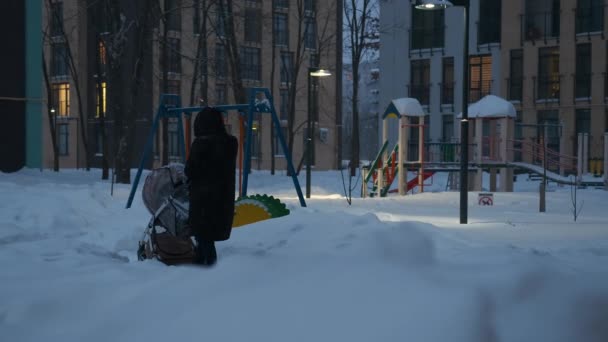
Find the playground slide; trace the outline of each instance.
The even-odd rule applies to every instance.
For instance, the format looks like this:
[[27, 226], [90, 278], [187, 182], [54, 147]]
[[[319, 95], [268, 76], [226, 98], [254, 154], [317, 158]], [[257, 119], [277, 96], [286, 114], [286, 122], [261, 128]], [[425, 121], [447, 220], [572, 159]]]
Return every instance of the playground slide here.
[[[408, 192], [412, 189], [418, 185], [418, 177], [414, 177], [412, 180], [408, 181], [407, 185], [407, 189], [406, 192]], [[432, 171], [424, 171], [423, 174], [423, 181], [434, 175], [434, 172]]]
[[[408, 192], [418, 185], [418, 178], [417, 176], [407, 182], [407, 188], [406, 192]], [[429, 178], [434, 175], [435, 171], [424, 171], [423, 176], [423, 181]], [[398, 189], [393, 189], [388, 192], [390, 193], [394, 193], [398, 192]]]

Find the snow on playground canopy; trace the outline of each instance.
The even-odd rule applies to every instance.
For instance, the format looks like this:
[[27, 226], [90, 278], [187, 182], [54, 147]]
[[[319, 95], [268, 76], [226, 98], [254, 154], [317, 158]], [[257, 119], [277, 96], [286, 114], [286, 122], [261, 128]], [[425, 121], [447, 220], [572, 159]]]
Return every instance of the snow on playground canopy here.
[[385, 111], [382, 119], [389, 118], [398, 118], [402, 116], [425, 116], [424, 110], [417, 99], [411, 98], [400, 98], [398, 99], [393, 99]]
[[[516, 110], [512, 103], [500, 97], [493, 95], [488, 95], [468, 106], [468, 118], [475, 118], [479, 117], [484, 118], [513, 117], [516, 117]], [[458, 118], [462, 118], [462, 113], [458, 113]]]

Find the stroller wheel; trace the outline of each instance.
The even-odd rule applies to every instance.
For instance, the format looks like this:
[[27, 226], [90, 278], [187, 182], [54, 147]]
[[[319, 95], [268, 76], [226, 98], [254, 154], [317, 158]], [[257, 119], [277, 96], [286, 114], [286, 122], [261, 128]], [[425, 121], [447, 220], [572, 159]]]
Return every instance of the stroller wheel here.
[[144, 243], [140, 241], [137, 253], [138, 260], [141, 261], [145, 260], [146, 258], [145, 244]]

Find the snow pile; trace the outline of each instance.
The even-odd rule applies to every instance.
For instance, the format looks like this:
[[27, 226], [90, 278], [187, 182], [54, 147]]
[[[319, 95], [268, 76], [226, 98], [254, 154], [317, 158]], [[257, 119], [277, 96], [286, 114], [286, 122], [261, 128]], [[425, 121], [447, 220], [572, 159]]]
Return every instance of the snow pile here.
[[[300, 207], [290, 177], [254, 171], [250, 176], [250, 192], [277, 195], [290, 207], [291, 215], [236, 228], [230, 240], [218, 244], [219, 264], [213, 269], [203, 269], [192, 266], [167, 267], [155, 261], [136, 262], [136, 246], [149, 218], [139, 192], [131, 209], [124, 209], [130, 188], [119, 184], [110, 197], [110, 183], [99, 181], [99, 172], [63, 171], [59, 174], [29, 170], [10, 175], [0, 174], [0, 308], [0, 331], [6, 341], [241, 341], [328, 341], [608, 341], [608, 235], [605, 208], [608, 192], [588, 189], [578, 191], [585, 204], [578, 222], [573, 224], [569, 210], [569, 188], [557, 188], [547, 194], [547, 213], [537, 213], [537, 193], [522, 190], [538, 188], [538, 183], [518, 179], [515, 193], [495, 193], [495, 207], [477, 207], [475, 193], [470, 193], [469, 225], [458, 225], [458, 193], [438, 192], [379, 199], [354, 199], [352, 207], [339, 195], [342, 188], [339, 172], [313, 172], [313, 197], [306, 208]], [[429, 190], [445, 189], [445, 177], [438, 176]]]

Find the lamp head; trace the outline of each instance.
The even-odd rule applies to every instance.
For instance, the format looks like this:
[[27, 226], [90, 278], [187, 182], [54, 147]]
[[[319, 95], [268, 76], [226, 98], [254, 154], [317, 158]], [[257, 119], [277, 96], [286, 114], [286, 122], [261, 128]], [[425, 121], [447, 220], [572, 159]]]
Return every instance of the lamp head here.
[[332, 75], [330, 71], [326, 69], [318, 68], [311, 68], [309, 72], [310, 76], [315, 77], [323, 77], [330, 76]]
[[453, 5], [450, 1], [446, 0], [417, 0], [415, 5], [416, 9], [427, 10], [434, 10], [445, 9], [453, 6]]

